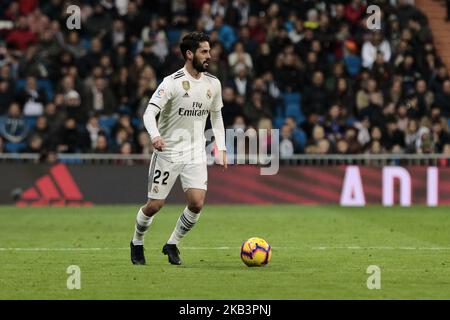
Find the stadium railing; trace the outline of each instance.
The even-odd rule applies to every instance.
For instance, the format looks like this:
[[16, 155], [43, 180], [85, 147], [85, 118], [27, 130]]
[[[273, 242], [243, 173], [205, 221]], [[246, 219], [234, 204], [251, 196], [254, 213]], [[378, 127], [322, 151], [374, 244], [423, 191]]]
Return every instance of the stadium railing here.
[[[334, 154], [298, 154], [287, 158], [280, 158], [278, 162], [282, 165], [304, 165], [313, 166], [342, 165], [370, 165], [374, 166], [397, 165], [450, 166], [450, 154], [350, 154], [346, 155]], [[119, 154], [67, 154], [59, 153], [57, 156], [57, 161], [70, 164], [118, 164], [129, 165], [141, 163], [149, 163], [151, 158], [151, 154], [146, 155], [142, 154], [123, 155]], [[0, 155], [0, 163], [41, 163], [46, 161], [41, 159], [41, 155], [36, 153], [4, 153]], [[247, 155], [245, 158], [239, 158], [231, 159], [230, 163], [249, 164], [268, 164], [267, 160]]]

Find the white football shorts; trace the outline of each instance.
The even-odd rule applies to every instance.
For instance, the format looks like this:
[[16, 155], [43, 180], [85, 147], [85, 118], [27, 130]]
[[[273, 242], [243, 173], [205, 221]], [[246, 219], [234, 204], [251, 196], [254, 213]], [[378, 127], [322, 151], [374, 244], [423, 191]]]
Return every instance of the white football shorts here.
[[179, 175], [184, 193], [190, 188], [207, 190], [207, 181], [208, 177], [207, 170], [207, 162], [197, 163], [173, 163], [164, 159], [156, 153], [154, 153], [149, 167], [148, 190], [148, 199], [166, 199]]

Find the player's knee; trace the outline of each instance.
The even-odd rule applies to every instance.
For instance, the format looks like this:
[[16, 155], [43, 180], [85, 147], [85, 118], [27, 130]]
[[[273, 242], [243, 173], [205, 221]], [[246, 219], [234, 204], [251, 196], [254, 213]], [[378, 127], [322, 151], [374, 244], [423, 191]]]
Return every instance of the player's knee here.
[[195, 213], [199, 213], [202, 209], [204, 205], [204, 200], [202, 199], [196, 199], [194, 200], [193, 200], [189, 203], [188, 208], [191, 212]]
[[162, 209], [161, 208], [164, 206], [164, 200], [149, 200], [142, 210], [143, 210], [144, 214], [148, 216], [152, 216]]

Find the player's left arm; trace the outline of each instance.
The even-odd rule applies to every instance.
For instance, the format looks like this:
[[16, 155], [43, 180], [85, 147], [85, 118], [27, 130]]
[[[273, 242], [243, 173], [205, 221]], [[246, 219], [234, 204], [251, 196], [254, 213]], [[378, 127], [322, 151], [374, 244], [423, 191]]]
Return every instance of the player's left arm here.
[[215, 93], [211, 111], [210, 116], [211, 124], [215, 138], [216, 144], [220, 154], [221, 154], [220, 158], [221, 158], [223, 162], [222, 164], [225, 170], [227, 167], [227, 157], [225, 139], [225, 131], [223, 119], [221, 109], [223, 106], [220, 81], [218, 82], [218, 86]]

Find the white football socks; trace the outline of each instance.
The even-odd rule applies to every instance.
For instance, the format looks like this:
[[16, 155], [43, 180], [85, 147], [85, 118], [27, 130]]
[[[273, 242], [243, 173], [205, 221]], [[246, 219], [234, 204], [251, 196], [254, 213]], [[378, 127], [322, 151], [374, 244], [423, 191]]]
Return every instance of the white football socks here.
[[200, 213], [197, 214], [192, 212], [186, 207], [183, 212], [179, 218], [177, 222], [174, 230], [172, 234], [167, 242], [169, 244], [173, 244], [177, 245], [182, 238], [190, 231], [198, 220], [200, 216]]
[[134, 236], [132, 241], [134, 245], [143, 245], [144, 241], [144, 236], [146, 232], [151, 224], [154, 216], [150, 217], [147, 216], [143, 213], [142, 208], [138, 212], [136, 220]]

